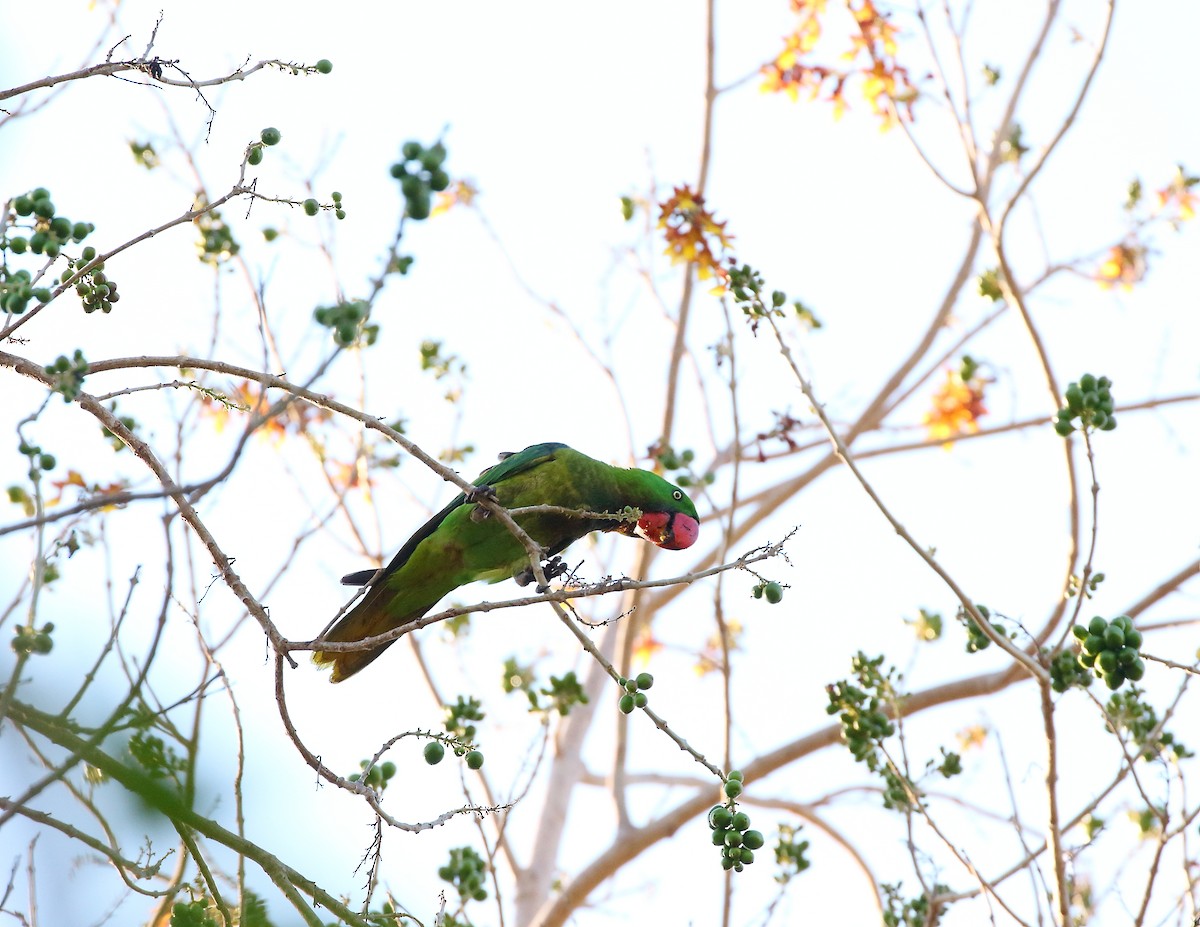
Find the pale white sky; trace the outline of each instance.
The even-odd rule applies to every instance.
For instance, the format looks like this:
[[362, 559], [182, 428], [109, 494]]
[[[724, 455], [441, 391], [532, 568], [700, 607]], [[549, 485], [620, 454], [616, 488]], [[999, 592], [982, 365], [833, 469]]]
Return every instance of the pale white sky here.
[[[478, 184], [481, 205], [521, 279], [474, 215], [462, 210], [412, 228], [405, 250], [418, 257], [411, 278], [390, 284], [376, 311], [384, 336], [362, 359], [374, 380], [364, 408], [383, 417], [407, 416], [410, 436], [431, 451], [467, 440], [479, 450], [463, 467], [473, 475], [502, 451], [559, 439], [595, 456], [627, 463], [656, 438], [671, 330], [626, 256], [640, 229], [622, 222], [616, 201], [694, 179], [699, 157], [703, 78], [702, 4], [372, 4], [167, 4], [155, 51], [203, 79], [264, 57], [335, 64], [327, 78], [262, 73], [209, 94], [218, 112], [207, 138], [203, 103], [112, 79], [80, 82], [34, 117], [2, 127], [0, 197], [45, 184], [63, 213], [96, 222], [99, 244], [118, 242], [188, 209], [196, 182], [177, 154], [149, 176], [127, 156], [131, 136], [166, 148], [173, 130], [197, 150], [195, 166], [214, 195], [233, 182], [243, 147], [270, 124], [284, 135], [259, 172], [261, 193], [298, 196], [342, 191], [349, 218], [335, 227], [333, 271], [313, 246], [321, 225], [283, 207], [225, 208], [282, 331], [286, 372], [302, 379], [326, 344], [301, 328], [315, 306], [361, 295], [396, 222], [401, 199], [387, 170], [405, 139], [446, 136], [449, 170]], [[827, 329], [802, 341], [804, 360], [835, 420], [852, 417], [918, 337], [957, 264], [973, 211], [931, 177], [899, 131], [881, 135], [852, 88], [850, 113], [835, 125], [826, 107], [761, 96], [752, 80], [719, 101], [708, 200], [733, 234], [738, 255], [818, 313]], [[840, 471], [779, 513], [746, 548], [803, 525], [777, 578], [794, 586], [777, 610], [742, 604], [748, 672], [738, 691], [737, 753], [742, 761], [825, 722], [823, 684], [843, 675], [856, 648], [889, 652], [917, 687], [1001, 664], [992, 653], [963, 663], [958, 627], [909, 666], [910, 634], [899, 619], [925, 605], [952, 615], [951, 599]], [[1123, 190], [1134, 174], [1159, 187], [1179, 162], [1200, 171], [1200, 128], [1191, 94], [1200, 8], [1163, 1], [1121, 5], [1108, 59], [1064, 148], [1034, 187], [1039, 212], [1021, 214], [1011, 245], [1019, 274], [1108, 247], [1123, 236]], [[977, 599], [1038, 626], [1059, 588], [1065, 525], [1059, 443], [1044, 432], [873, 461], [865, 469], [905, 523]], [[1158, 233], [1145, 283], [1127, 294], [1063, 276], [1039, 296], [1038, 320], [1064, 382], [1087, 370], [1113, 377], [1119, 402], [1197, 390], [1199, 237]], [[1097, 563], [1111, 577], [1095, 611], [1113, 615], [1195, 555], [1200, 502], [1194, 479], [1200, 418], [1195, 407], [1132, 416], [1099, 441], [1103, 526]], [[321, 790], [282, 738], [261, 645], [250, 631], [226, 661], [255, 748], [247, 774], [251, 834], [336, 891], [354, 893], [369, 816], [331, 789]], [[111, 317], [84, 316], [68, 300], [23, 332], [39, 361], [83, 346], [88, 358], [209, 351], [213, 276], [194, 259], [186, 226], [148, 243], [111, 267], [123, 297]], [[328, 761], [348, 770], [391, 734], [439, 722], [405, 646], [393, 648], [372, 677], [336, 689], [304, 669], [290, 682], [293, 714]], [[480, 621], [475, 644], [460, 653], [438, 650], [448, 695], [480, 689], [496, 699], [483, 735], [494, 780], [505, 789], [531, 733], [520, 706], [493, 697], [497, 653], [548, 654], [543, 674], [582, 665], [564, 632], [533, 611]], [[254, 589], [288, 557], [299, 505], [289, 474], [306, 472], [303, 452], [254, 447], [245, 477], [209, 499], [203, 514]], [[716, 923], [721, 887], [703, 825], [691, 825], [620, 880], [579, 923], [603, 924], [651, 909], [668, 923]], [[101, 15], [83, 3], [6, 5], [0, 35], [0, 87], [75, 68], [100, 29]], [[310, 636], [344, 600], [337, 576], [367, 564], [331, 539], [308, 548], [268, 602], [286, 634]], [[993, 367], [988, 424], [1050, 412], [1020, 324], [1006, 316], [970, 352]], [[751, 3], [718, 10], [718, 85], [739, 81], [772, 55], [791, 22], [786, 3]], [[718, 686], [669, 653], [655, 665], [654, 705], [704, 751], [719, 755]], [[429, 835], [389, 838], [383, 880], [426, 916], [446, 847], [475, 843], [474, 827], [462, 820]], [[770, 426], [774, 409], [808, 416], [771, 343], [739, 334], [743, 438]], [[999, 66], [1007, 87], [1040, 19], [1043, 3], [975, 4], [967, 55]], [[1088, 52], [1059, 31], [1035, 71], [1022, 126], [1035, 148], [1057, 126]], [[786, 914], [836, 909], [840, 923], [866, 923], [865, 892], [831, 844], [812, 837], [817, 865]], [[376, 542], [388, 557], [448, 491], [409, 463], [380, 493], [389, 514]], [[57, 401], [33, 432], [67, 464], [99, 481], [137, 468], [71, 436], [80, 416]], [[92, 645], [106, 629], [89, 621], [104, 562], [71, 563], [72, 585], [49, 595], [43, 615]], [[244, 280], [229, 272], [219, 282], [225, 317], [214, 355], [254, 367], [261, 352]], [[965, 724], [1019, 717], [1035, 693], [1021, 688], [991, 706], [961, 705], [910, 731], [909, 750], [933, 752]], [[470, 370], [461, 420], [417, 369], [416, 346], [442, 338]], [[462, 800], [450, 773], [415, 764], [394, 812], [409, 820], [430, 818]], [[781, 772], [762, 789], [805, 802], [859, 775], [840, 755]], [[692, 340], [725, 441], [729, 418], [708, 348], [725, 329], [716, 300], [699, 297]], [[956, 139], [932, 100], [918, 106], [917, 136], [950, 177], [963, 180]], [[40, 395], [7, 377], [0, 419], [0, 468], [21, 473], [12, 426]], [[629, 424], [602, 373], [521, 282], [561, 308], [620, 374]], [[634, 723], [633, 768], [696, 774], [672, 745]], [[116, 584], [131, 573], [158, 512], [113, 523]], [[610, 838], [610, 816], [585, 812], [560, 862], [570, 871]], [[661, 637], [682, 641], [711, 608], [712, 586], [691, 590], [663, 621]], [[903, 877], [902, 833], [897, 828], [862, 841], [883, 880]], [[1004, 743], [1019, 791], [1039, 788], [1040, 746], [1015, 735]], [[710, 453], [700, 397], [687, 378], [678, 444]], [[742, 874], [735, 923], [748, 923], [772, 889], [769, 864]], [[125, 0], [118, 30], [140, 52], [163, 5]], [[224, 458], [231, 436], [214, 435], [184, 463], [186, 476], [208, 475]], [[0, 537], [0, 588], [14, 586], [29, 553], [22, 539]], [[169, 444], [162, 397], [120, 402]], [[325, 388], [356, 402], [357, 360], [346, 357]], [[1062, 20], [1093, 36], [1100, 3], [1068, 2]], [[203, 620], [222, 628], [237, 604], [218, 589]], [[679, 282], [654, 247], [658, 284], [673, 310]], [[590, 762], [603, 774], [611, 723], [601, 718]], [[256, 234], [264, 225], [285, 229], [300, 245], [268, 248]], [[64, 643], [53, 655], [67, 674], [93, 657]], [[923, 389], [896, 421], [918, 423], [930, 390]], [[601, 569], [626, 569], [633, 555], [624, 541]], [[1161, 615], [1195, 614], [1194, 587]], [[28, 840], [9, 827], [0, 842], [11, 858]], [[677, 795], [646, 796], [645, 815], [671, 807]], [[990, 791], [998, 780], [967, 760], [967, 774]], [[838, 821], [852, 831], [878, 818], [849, 811]], [[213, 711], [212, 743], [228, 741], [228, 725]], [[980, 101], [980, 124], [996, 119], [996, 102]], [[513, 833], [527, 841], [531, 819], [515, 815]], [[969, 297], [959, 313], [965, 326], [980, 312]], [[660, 576], [689, 564], [660, 556]], [[1013, 846], [1001, 845], [987, 863], [1012, 859]], [[953, 820], [970, 845], [975, 821]], [[185, 655], [180, 670], [190, 681], [199, 671]], [[162, 566], [145, 564], [147, 590]], [[227, 780], [213, 770], [214, 802]], [[1090, 771], [1071, 767], [1086, 790]]]

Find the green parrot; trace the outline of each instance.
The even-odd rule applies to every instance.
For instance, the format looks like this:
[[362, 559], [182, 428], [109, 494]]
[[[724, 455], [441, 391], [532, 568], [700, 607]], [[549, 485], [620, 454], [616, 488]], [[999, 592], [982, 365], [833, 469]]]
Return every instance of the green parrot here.
[[[533, 578], [526, 550], [503, 524], [475, 502], [483, 494], [507, 508], [553, 505], [596, 513], [616, 513], [629, 506], [643, 512], [636, 523], [545, 513], [521, 514], [515, 520], [552, 559], [548, 575], [558, 575], [567, 569], [555, 556], [573, 542], [594, 531], [614, 531], [642, 537], [665, 549], [684, 549], [694, 544], [700, 527], [695, 506], [683, 491], [650, 471], [607, 465], [560, 443], [542, 443], [506, 456], [475, 479], [473, 494], [460, 494], [426, 523], [402, 547], [384, 571], [366, 570], [344, 576], [344, 585], [371, 585], [366, 595], [323, 638], [330, 642], [352, 642], [386, 632], [423, 616], [450, 591], [474, 581], [498, 582], [512, 577], [524, 586]], [[371, 650], [313, 653], [317, 665], [332, 665], [332, 682], [344, 681], [376, 659], [389, 644]]]

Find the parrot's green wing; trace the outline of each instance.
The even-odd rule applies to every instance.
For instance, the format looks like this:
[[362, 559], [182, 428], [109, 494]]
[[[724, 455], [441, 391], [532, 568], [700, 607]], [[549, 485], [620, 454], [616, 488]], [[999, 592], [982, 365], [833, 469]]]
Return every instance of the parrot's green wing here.
[[[519, 452], [507, 454], [496, 464], [479, 475], [473, 482], [476, 487], [491, 486], [553, 458], [555, 451], [568, 446], [561, 443], [543, 443], [526, 448]], [[405, 544], [391, 560], [386, 568], [372, 584], [378, 584], [402, 567], [406, 563], [420, 543], [431, 536], [452, 512], [467, 501], [465, 493], [460, 493], [445, 507], [429, 519]], [[341, 582], [346, 585], [366, 585], [379, 573], [377, 569], [359, 571], [343, 576]]]

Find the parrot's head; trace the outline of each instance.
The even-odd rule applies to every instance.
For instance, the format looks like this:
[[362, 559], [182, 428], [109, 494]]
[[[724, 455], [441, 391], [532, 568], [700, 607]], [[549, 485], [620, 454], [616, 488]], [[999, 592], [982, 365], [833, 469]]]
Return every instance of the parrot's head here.
[[635, 471], [642, 475], [643, 481], [641, 497], [636, 503], [642, 514], [629, 532], [637, 535], [664, 549], [677, 550], [688, 548], [697, 540], [699, 529], [698, 516], [693, 502], [682, 489], [654, 474], [644, 471]]
[[684, 512], [646, 512], [637, 520], [636, 533], [647, 540], [664, 549], [677, 550], [690, 547], [697, 539], [699, 528], [698, 519]]

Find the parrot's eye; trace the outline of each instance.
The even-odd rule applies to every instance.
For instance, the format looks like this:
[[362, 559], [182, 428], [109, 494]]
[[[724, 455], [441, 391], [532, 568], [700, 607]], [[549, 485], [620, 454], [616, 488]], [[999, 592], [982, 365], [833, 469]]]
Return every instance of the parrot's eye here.
[[676, 500], [681, 500], [683, 495], [681, 491], [675, 490], [673, 493], [673, 498]]

